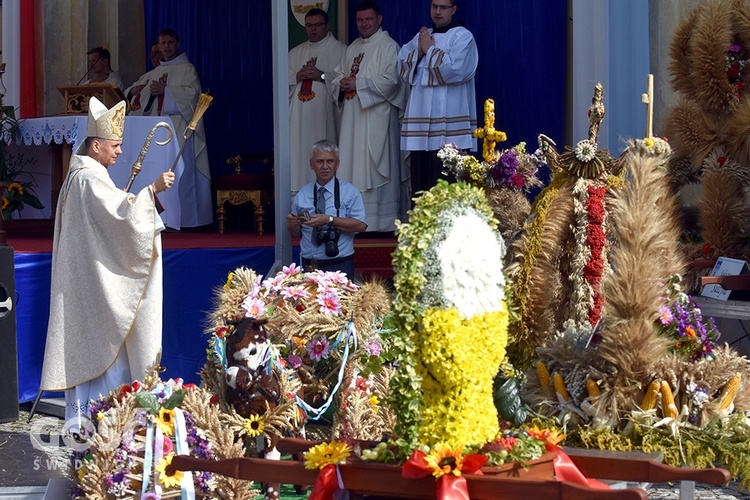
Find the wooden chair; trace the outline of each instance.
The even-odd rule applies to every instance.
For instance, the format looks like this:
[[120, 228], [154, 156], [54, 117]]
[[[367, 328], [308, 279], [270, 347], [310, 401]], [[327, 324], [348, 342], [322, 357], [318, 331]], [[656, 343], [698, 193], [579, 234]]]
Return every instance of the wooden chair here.
[[[265, 205], [269, 204], [273, 205], [274, 196], [273, 165], [273, 157], [268, 155], [237, 155], [226, 160], [227, 164], [235, 165], [234, 173], [223, 176], [214, 181], [214, 186], [216, 190], [217, 206], [217, 216], [220, 234], [224, 234], [225, 226], [225, 205], [228, 201], [231, 205], [241, 205], [248, 202], [252, 202], [255, 208], [254, 213], [256, 230], [260, 236], [264, 233]], [[242, 162], [260, 162], [268, 172], [248, 173], [242, 173]]]

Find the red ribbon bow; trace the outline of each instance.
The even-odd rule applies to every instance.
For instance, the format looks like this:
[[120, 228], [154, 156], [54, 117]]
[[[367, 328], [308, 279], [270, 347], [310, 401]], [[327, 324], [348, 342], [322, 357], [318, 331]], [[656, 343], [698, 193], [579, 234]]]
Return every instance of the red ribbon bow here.
[[[470, 454], [463, 457], [463, 463], [460, 470], [461, 475], [455, 475], [451, 473], [444, 474], [437, 479], [436, 496], [437, 500], [469, 500], [468, 489], [466, 479], [462, 474], [482, 474], [481, 468], [487, 462], [488, 456], [477, 454]], [[409, 459], [402, 467], [402, 477], [414, 479], [422, 478], [433, 474], [433, 470], [428, 466], [425, 460], [426, 454], [420, 450], [415, 450]]]
[[333, 495], [338, 488], [338, 483], [336, 467], [334, 464], [329, 464], [322, 468], [319, 472], [315, 483], [308, 499], [309, 500], [329, 500], [333, 499]]
[[561, 448], [556, 446], [550, 448], [548, 445], [547, 449], [557, 454], [557, 456], [554, 460], [554, 466], [555, 476], [558, 481], [565, 481], [583, 485], [596, 489], [610, 489], [610, 486], [595, 479], [587, 478], [577, 467], [570, 458]]

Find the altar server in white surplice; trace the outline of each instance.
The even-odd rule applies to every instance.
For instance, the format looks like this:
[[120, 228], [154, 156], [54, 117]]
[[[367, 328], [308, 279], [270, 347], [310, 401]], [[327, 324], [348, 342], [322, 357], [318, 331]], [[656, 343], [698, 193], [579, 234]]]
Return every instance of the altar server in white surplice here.
[[[179, 53], [179, 36], [173, 29], [164, 29], [159, 33], [158, 42], [162, 57], [160, 65], [143, 76], [131, 87], [125, 90], [125, 95], [129, 97], [139, 93], [139, 109], [133, 109], [131, 114], [147, 116], [168, 115], [173, 123], [176, 137], [182, 145], [184, 132], [193, 115], [201, 93], [201, 84], [195, 68], [189, 61], [185, 53]], [[211, 180], [203, 122], [201, 118], [183, 153], [184, 171], [181, 176], [178, 186], [181, 204], [181, 227], [194, 227], [207, 225], [213, 223], [213, 212], [211, 192]]]
[[155, 194], [165, 190], [174, 183], [174, 173], [166, 172], [137, 194], [127, 193], [115, 186], [106, 169], [114, 164], [121, 150], [125, 113], [125, 100], [109, 110], [95, 98], [90, 99], [85, 141], [71, 159], [67, 176], [61, 188], [56, 212], [53, 247], [50, 313], [41, 383], [41, 391], [65, 391], [66, 420], [86, 414], [89, 401], [135, 379], [143, 379], [146, 370], [154, 364], [161, 349], [162, 329], [162, 289], [161, 232], [164, 227], [155, 205]]
[[338, 143], [339, 112], [330, 91], [325, 85], [330, 85], [333, 69], [340, 63], [347, 46], [338, 41], [329, 31], [328, 15], [325, 10], [315, 8], [308, 11], [305, 16], [305, 28], [308, 40], [292, 49], [289, 54], [289, 60], [291, 171], [291, 191], [295, 193], [315, 179], [314, 173], [309, 167], [309, 153], [313, 144], [320, 140], [326, 139]]
[[362, 36], [348, 46], [344, 60], [335, 70], [336, 76], [333, 82], [333, 95], [338, 101], [342, 109], [341, 127], [339, 140], [340, 156], [340, 165], [337, 176], [353, 184], [362, 192], [368, 224], [368, 231], [394, 231], [396, 218], [405, 220], [405, 212], [408, 207], [408, 173], [404, 167], [399, 146], [399, 118], [406, 104], [406, 88], [398, 77], [397, 65], [398, 45], [381, 27], [382, 17], [378, 5], [370, 0], [357, 5], [356, 18], [358, 28]]
[[400, 76], [411, 88], [401, 131], [401, 148], [410, 153], [412, 192], [430, 189], [441, 176], [442, 165], [436, 154], [444, 143], [455, 143], [459, 149], [476, 151], [476, 140], [472, 135], [477, 126], [475, 84], [475, 74], [478, 63], [478, 53], [473, 34], [452, 18], [457, 10], [456, 0], [430, 0], [431, 17], [434, 23], [430, 29], [423, 27], [412, 40], [402, 47], [398, 55]]

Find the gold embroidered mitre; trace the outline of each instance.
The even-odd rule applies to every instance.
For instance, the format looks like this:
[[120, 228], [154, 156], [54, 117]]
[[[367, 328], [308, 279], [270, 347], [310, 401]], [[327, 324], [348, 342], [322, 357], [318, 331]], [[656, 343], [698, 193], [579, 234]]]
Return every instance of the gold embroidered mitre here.
[[109, 109], [96, 98], [91, 96], [88, 108], [88, 118], [86, 132], [86, 137], [95, 137], [112, 140], [122, 140], [124, 125], [126, 106], [125, 100], [121, 101], [116, 105]]

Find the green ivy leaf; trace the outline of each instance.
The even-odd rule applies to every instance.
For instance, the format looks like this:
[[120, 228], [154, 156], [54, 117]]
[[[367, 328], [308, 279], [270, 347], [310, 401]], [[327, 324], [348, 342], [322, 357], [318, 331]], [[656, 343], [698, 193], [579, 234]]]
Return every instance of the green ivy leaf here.
[[186, 395], [187, 391], [182, 389], [172, 393], [172, 394], [162, 406], [166, 409], [172, 409], [177, 407], [181, 405]]
[[160, 406], [158, 400], [155, 395], [149, 392], [137, 392], [135, 396], [140, 406], [147, 409], [151, 414], [158, 415]]

